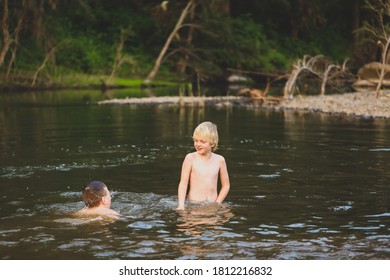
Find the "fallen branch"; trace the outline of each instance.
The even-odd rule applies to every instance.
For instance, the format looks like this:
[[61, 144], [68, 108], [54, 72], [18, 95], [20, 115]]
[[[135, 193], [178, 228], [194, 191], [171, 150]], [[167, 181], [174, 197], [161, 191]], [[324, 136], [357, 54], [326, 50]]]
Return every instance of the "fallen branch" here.
[[[298, 60], [294, 65], [293, 64], [294, 68], [290, 76], [285, 85], [284, 90], [284, 99], [291, 99], [295, 85], [297, 81], [299, 75], [303, 72], [308, 72], [313, 75], [322, 80], [321, 87], [321, 96], [325, 96], [326, 84], [330, 79], [335, 77], [341, 73], [347, 72], [346, 67], [347, 59], [342, 66], [332, 64], [328, 64], [328, 62], [323, 55], [318, 55], [314, 57], [304, 56], [303, 60]], [[336, 70], [333, 75], [329, 74], [333, 71], [331, 70]]]
[[318, 60], [319, 60], [324, 57], [322, 55], [318, 55], [314, 57], [311, 57], [306, 55], [302, 60], [299, 60], [293, 65], [294, 69], [291, 74], [285, 85], [284, 90], [284, 98], [287, 99], [291, 96], [298, 77], [301, 72], [306, 71], [318, 77], [320, 75], [314, 70], [314, 66]]
[[321, 96], [324, 96], [325, 94], [326, 85], [330, 71], [335, 68], [338, 69], [340, 69], [340, 67], [336, 65], [332, 64], [330, 65], [329, 65], [324, 73], [323, 79], [321, 87]]

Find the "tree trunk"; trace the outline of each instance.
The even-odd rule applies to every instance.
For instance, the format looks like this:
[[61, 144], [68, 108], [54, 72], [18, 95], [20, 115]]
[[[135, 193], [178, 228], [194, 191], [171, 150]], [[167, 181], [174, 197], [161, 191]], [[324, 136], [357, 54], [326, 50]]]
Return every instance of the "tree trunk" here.
[[13, 64], [16, 57], [16, 53], [19, 46], [19, 37], [20, 33], [23, 28], [24, 16], [25, 18], [26, 10], [24, 6], [23, 5], [23, 9], [21, 13], [16, 27], [14, 33], [13, 48], [12, 48], [10, 61], [9, 61], [6, 73], [5, 80], [8, 81]]
[[115, 76], [117, 71], [119, 70], [123, 62], [123, 53], [122, 53], [125, 42], [125, 41], [130, 34], [131, 32], [131, 28], [130, 26], [126, 29], [121, 29], [121, 31], [118, 45], [116, 51], [116, 53], [112, 69], [111, 74], [106, 83], [109, 84], [111, 83]]
[[386, 55], [388, 51], [390, 44], [390, 38], [387, 38], [386, 44], [383, 49], [382, 52], [382, 61], [380, 75], [379, 79], [375, 93], [376, 93], [376, 97], [379, 97], [380, 92], [386, 72], [385, 68], [386, 60]]
[[55, 53], [56, 49], [56, 47], [53, 47], [46, 56], [43, 62], [38, 68], [35, 73], [32, 80], [31, 87], [34, 87], [38, 78], [39, 73], [45, 68], [48, 63], [48, 62], [53, 54]]
[[152, 70], [145, 81], [143, 82], [147, 84], [152, 82], [158, 71], [162, 60], [169, 47], [170, 44], [176, 34], [182, 26], [183, 22], [186, 17], [188, 13], [188, 12], [194, 3], [194, 0], [189, 0], [186, 6], [183, 10], [180, 17], [173, 30], [170, 34], [158, 57]]
[[8, 51], [11, 44], [11, 39], [9, 31], [9, 26], [8, 22], [9, 18], [8, 1], [9, 0], [3, 0], [3, 11], [2, 20], [1, 25], [2, 23], [3, 43], [3, 47], [0, 54], [0, 68], [4, 63], [5, 57]]
[[353, 37], [353, 43], [352, 48], [355, 52], [358, 51], [358, 46], [359, 36], [357, 30], [359, 30], [360, 26], [360, 0], [354, 0], [353, 2], [352, 13], [353, 11], [352, 18], [352, 28], [351, 32]]
[[[188, 63], [189, 59], [189, 57], [188, 53], [183, 53], [177, 64], [178, 71], [182, 78], [183, 77], [184, 77]], [[194, 27], [191, 25], [188, 32], [186, 42], [188, 47], [191, 43], [192, 43]], [[191, 21], [194, 19], [195, 15], [195, 6], [192, 6], [189, 12]]]

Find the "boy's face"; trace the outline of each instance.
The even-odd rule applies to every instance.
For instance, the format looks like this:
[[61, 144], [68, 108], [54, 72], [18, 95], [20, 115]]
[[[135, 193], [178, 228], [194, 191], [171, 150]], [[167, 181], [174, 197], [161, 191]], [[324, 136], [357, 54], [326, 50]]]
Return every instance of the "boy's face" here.
[[194, 142], [194, 146], [196, 150], [199, 154], [206, 154], [211, 153], [214, 146], [215, 145], [211, 143], [207, 140], [203, 138], [197, 138], [195, 137], [193, 138]]

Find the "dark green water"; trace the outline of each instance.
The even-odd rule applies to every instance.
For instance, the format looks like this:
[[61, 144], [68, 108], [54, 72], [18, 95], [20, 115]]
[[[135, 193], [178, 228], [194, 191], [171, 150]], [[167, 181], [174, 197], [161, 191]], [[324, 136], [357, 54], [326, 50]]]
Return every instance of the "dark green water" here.
[[[35, 93], [33, 102], [27, 95], [1, 97], [0, 113], [0, 258], [5, 259], [390, 259], [390, 143], [389, 120], [377, 119], [364, 119], [308, 113], [279, 112], [233, 108], [182, 108], [155, 106], [132, 107], [128, 106], [95, 106], [92, 102], [105, 97], [97, 93], [69, 95], [69, 102], [59, 95], [48, 101], [43, 94]], [[220, 136], [220, 152], [227, 161], [231, 183], [231, 190], [223, 207], [215, 209], [193, 207], [183, 214], [176, 213], [177, 189], [182, 161], [186, 153], [192, 151], [192, 130], [203, 120], [210, 120], [218, 125]], [[123, 219], [113, 223], [75, 219], [71, 214], [82, 208], [81, 189], [84, 183], [92, 180], [103, 180], [113, 192], [113, 208], [123, 214]]]

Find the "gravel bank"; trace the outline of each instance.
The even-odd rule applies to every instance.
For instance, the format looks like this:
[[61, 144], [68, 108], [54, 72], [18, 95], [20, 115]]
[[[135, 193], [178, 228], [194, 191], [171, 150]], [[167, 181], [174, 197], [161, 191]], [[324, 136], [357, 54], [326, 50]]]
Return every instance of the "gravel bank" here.
[[320, 112], [334, 114], [342, 114], [370, 118], [390, 118], [390, 93], [383, 93], [377, 98], [374, 93], [370, 93], [366, 92], [362, 93], [351, 93], [321, 96], [298, 96], [291, 100], [274, 107], [278, 109], [285, 109], [302, 110]]
[[[382, 93], [377, 99], [374, 93], [350, 93], [333, 95], [317, 96], [297, 96], [292, 100], [275, 105], [271, 105], [267, 104], [267, 108], [278, 110], [302, 110], [314, 112], [320, 112], [332, 114], [338, 114], [355, 116], [367, 118], [390, 118], [390, 93]], [[251, 103], [250, 99], [246, 97], [236, 96], [221, 96], [217, 97], [157, 97], [135, 98], [117, 99], [107, 100], [99, 102], [100, 105], [159, 105], [182, 106], [214, 106], [220, 108], [232, 106], [241, 106], [251, 108], [258, 108], [259, 106]]]
[[235, 96], [225, 96], [203, 97], [194, 97], [186, 96], [182, 97], [176, 96], [163, 96], [161, 97], [152, 97], [136, 98], [114, 99], [101, 101], [97, 104], [102, 105], [161, 105], [184, 106], [206, 106], [204, 105], [223, 106], [237, 105], [239, 104], [248, 102], [246, 98]]

